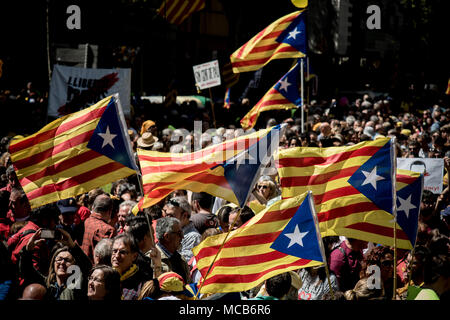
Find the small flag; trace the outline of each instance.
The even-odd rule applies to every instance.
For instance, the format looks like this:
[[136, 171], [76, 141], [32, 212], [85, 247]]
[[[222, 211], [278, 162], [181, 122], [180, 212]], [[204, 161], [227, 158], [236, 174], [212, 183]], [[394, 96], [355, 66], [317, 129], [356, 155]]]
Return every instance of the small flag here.
[[205, 6], [205, 0], [164, 0], [161, 5], [158, 11], [158, 15], [164, 17], [169, 23], [179, 25], [186, 19], [195, 12], [202, 10]]
[[239, 81], [240, 74], [238, 73], [234, 73], [232, 67], [231, 63], [226, 63], [222, 68], [222, 75], [223, 81], [225, 84], [226, 88], [230, 88], [234, 85]]
[[112, 95], [98, 102], [94, 105], [81, 111], [62, 117], [48, 124], [36, 133], [22, 139], [13, 141], [9, 148], [12, 161], [20, 183], [29, 199], [31, 207], [35, 208], [45, 204], [72, 197], [136, 173], [138, 169], [132, 154], [124, 117], [119, 102], [118, 95]]
[[300, 10], [287, 15], [277, 20], [264, 29], [233, 53], [230, 57], [231, 62], [235, 73], [241, 72], [254, 71], [259, 69], [274, 59], [289, 58], [299, 58], [306, 55], [306, 34], [305, 15], [304, 10]]
[[247, 130], [254, 127], [261, 112], [271, 110], [297, 108], [301, 103], [301, 99], [299, 91], [299, 72], [300, 64], [297, 63], [272, 87], [250, 111], [242, 118], [240, 122], [243, 129]]

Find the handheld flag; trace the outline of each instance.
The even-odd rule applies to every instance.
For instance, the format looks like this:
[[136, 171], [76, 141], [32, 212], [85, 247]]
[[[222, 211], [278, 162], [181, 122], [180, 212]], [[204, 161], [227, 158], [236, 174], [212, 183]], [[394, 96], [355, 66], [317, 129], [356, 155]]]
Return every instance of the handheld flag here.
[[[371, 141], [362, 142], [352, 146], [321, 148], [293, 148], [280, 151], [277, 164], [282, 190], [282, 198], [289, 198], [297, 194], [309, 190], [313, 192], [322, 237], [340, 235], [387, 245], [393, 245], [393, 231], [394, 187], [395, 177], [393, 173], [394, 154], [392, 142], [387, 138], [382, 138]], [[397, 225], [397, 247], [407, 249], [412, 249], [408, 236]]]
[[[204, 278], [200, 291], [202, 293], [245, 291], [254, 287], [266, 279], [281, 273], [301, 268], [322, 265], [324, 261], [320, 252], [316, 230], [311, 213], [311, 204], [306, 193], [292, 198], [276, 202], [242, 226], [230, 232], [226, 241], [213, 264], [213, 261], [227, 234], [221, 234], [209, 237], [193, 249], [198, 269]], [[317, 261], [301, 258], [303, 255], [318, 259]], [[209, 269], [210, 273], [206, 274]]]
[[19, 180], [28, 198], [32, 208], [78, 195], [116, 180], [135, 174], [138, 169], [132, 155], [129, 138], [125, 130], [126, 126], [119, 100], [118, 95], [110, 96], [83, 110], [60, 118], [50, 123], [36, 133], [22, 139], [13, 141], [9, 148], [13, 164]]
[[271, 128], [262, 130], [217, 144], [195, 152], [182, 154], [157, 152], [138, 149], [138, 155], [142, 173], [144, 196], [139, 203], [133, 210], [134, 212], [157, 203], [171, 192], [178, 189], [184, 189], [196, 192], [206, 192], [241, 206], [245, 205], [248, 196], [258, 176], [262, 164], [266, 164], [278, 146], [280, 134], [285, 129], [285, 125], [278, 125]]
[[289, 58], [299, 58], [305, 56], [307, 50], [305, 16], [304, 10], [300, 10], [287, 15], [278, 19], [260, 32], [231, 55], [230, 60], [232, 64], [234, 73], [253, 71], [258, 70], [274, 59]]
[[227, 88], [226, 91], [224, 101], [224, 106], [222, 106], [226, 109], [230, 109], [230, 88]]
[[406, 170], [397, 169], [396, 179], [397, 205], [396, 219], [398, 224], [406, 234], [413, 248], [415, 245], [417, 236], [420, 205], [422, 198], [424, 179], [423, 174]]
[[164, 0], [161, 5], [158, 11], [158, 15], [164, 17], [169, 23], [179, 25], [186, 19], [195, 12], [202, 10], [205, 6], [205, 0]]
[[301, 98], [299, 92], [299, 74], [300, 64], [297, 63], [272, 87], [250, 111], [242, 118], [240, 122], [243, 129], [246, 130], [254, 127], [261, 112], [271, 110], [282, 109], [297, 108], [301, 103]]

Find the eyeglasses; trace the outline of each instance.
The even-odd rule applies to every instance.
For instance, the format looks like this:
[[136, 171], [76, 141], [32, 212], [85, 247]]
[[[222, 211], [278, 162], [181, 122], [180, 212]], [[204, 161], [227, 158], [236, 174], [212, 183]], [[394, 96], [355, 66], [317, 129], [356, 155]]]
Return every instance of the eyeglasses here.
[[130, 252], [126, 250], [122, 250], [114, 249], [112, 251], [113, 256], [114, 255], [118, 253], [121, 255], [126, 255], [130, 253]]
[[56, 263], [60, 263], [62, 262], [69, 263], [73, 263], [73, 259], [72, 258], [64, 257], [57, 257], [55, 260]]
[[88, 281], [91, 281], [99, 283], [103, 283], [104, 281], [104, 279], [95, 278], [91, 276], [89, 276], [88, 279]]
[[257, 189], [266, 189], [269, 187], [266, 185], [261, 185], [257, 186]]
[[180, 207], [180, 205], [176, 200], [172, 199], [171, 199], [167, 202], [173, 206], [178, 207]]

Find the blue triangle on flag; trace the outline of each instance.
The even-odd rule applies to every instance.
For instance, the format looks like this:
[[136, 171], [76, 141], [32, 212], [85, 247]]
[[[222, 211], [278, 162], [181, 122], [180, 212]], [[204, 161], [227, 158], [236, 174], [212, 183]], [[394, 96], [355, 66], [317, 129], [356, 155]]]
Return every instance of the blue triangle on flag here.
[[[239, 202], [239, 206], [243, 207], [246, 201], [254, 182], [256, 174], [257, 174], [262, 162], [268, 155], [269, 150], [274, 149], [278, 145], [279, 139], [278, 135], [272, 136], [275, 132], [280, 130], [281, 126], [277, 125], [256, 143], [252, 144], [250, 147], [229, 159], [222, 165], [224, 169], [224, 175]], [[272, 139], [277, 145], [271, 147]]]
[[416, 240], [417, 233], [421, 199], [422, 197], [422, 184], [423, 174], [412, 183], [397, 191], [397, 221], [399, 225], [406, 234], [412, 245], [414, 247]]
[[393, 214], [393, 188], [391, 150], [391, 141], [389, 141], [381, 148], [360, 167], [358, 169], [348, 180], [349, 183], [381, 209]]
[[302, 101], [299, 92], [300, 63], [298, 63], [275, 84], [274, 89], [278, 91], [281, 94], [287, 99], [297, 106], [300, 106]]
[[87, 145], [87, 147], [117, 162], [118, 162], [131, 169], [136, 170], [136, 165], [134, 161], [127, 152], [127, 148], [126, 143], [129, 143], [129, 138], [124, 136], [124, 130], [119, 118], [114, 99], [112, 97], [97, 125], [92, 136]]
[[280, 252], [300, 258], [310, 260], [323, 262], [323, 259], [320, 248], [319, 241], [313, 216], [310, 204], [310, 195], [308, 194], [294, 215], [280, 234], [271, 245], [271, 248]]
[[303, 12], [298, 15], [287, 27], [278, 37], [276, 40], [279, 43], [285, 43], [290, 45], [302, 53], [306, 54], [307, 49], [305, 16], [307, 14]]

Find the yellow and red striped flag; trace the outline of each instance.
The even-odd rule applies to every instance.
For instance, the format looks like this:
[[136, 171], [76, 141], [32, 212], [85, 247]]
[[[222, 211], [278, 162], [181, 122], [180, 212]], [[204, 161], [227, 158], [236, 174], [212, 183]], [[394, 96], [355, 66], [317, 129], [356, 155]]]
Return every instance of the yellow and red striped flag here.
[[[362, 142], [352, 146], [321, 148], [294, 148], [280, 150], [276, 161], [282, 189], [282, 198], [289, 198], [309, 190], [313, 192], [322, 237], [340, 235], [392, 246], [394, 242], [394, 201], [394, 197], [395, 176], [393, 172], [393, 162], [395, 158], [392, 143], [389, 138], [382, 138], [372, 141]], [[397, 248], [411, 249], [412, 245], [406, 233], [397, 224]]]
[[158, 14], [166, 19], [169, 23], [179, 25], [192, 14], [197, 11], [202, 10], [205, 6], [205, 0], [164, 0], [161, 5], [158, 11]]
[[277, 20], [261, 31], [255, 36], [232, 54], [230, 58], [233, 68], [233, 72], [237, 73], [241, 72], [254, 71], [259, 69], [274, 59], [291, 58], [298, 58], [306, 56], [306, 31], [304, 10], [300, 10], [287, 15]]
[[196, 192], [205, 192], [242, 206], [246, 203], [247, 198], [256, 180], [261, 165], [266, 163], [278, 147], [280, 132], [285, 129], [285, 125], [279, 125], [262, 130], [217, 144], [208, 147], [191, 153], [169, 153], [137, 149], [142, 175], [144, 196], [133, 210], [133, 213], [155, 204], [177, 189], [190, 190]]
[[301, 99], [299, 91], [299, 74], [300, 64], [297, 63], [269, 90], [247, 114], [242, 118], [240, 122], [243, 129], [247, 130], [254, 127], [261, 112], [280, 109], [289, 109], [296, 108], [301, 105]]
[[[228, 235], [224, 233], [207, 238], [198, 245], [193, 250], [197, 263], [197, 267], [203, 278], [200, 293], [237, 292], [248, 290], [256, 286], [266, 279], [281, 273], [307, 267], [322, 265], [324, 260], [319, 248], [321, 241], [316, 224], [310, 218], [309, 225], [300, 222], [308, 219], [306, 214], [312, 203], [305, 193], [289, 199], [278, 201], [254, 217], [241, 227], [232, 231]], [[302, 257], [312, 255], [307, 259]], [[316, 253], [311, 255], [312, 250]]]
[[138, 169], [132, 155], [129, 138], [125, 130], [126, 126], [123, 114], [119, 104], [118, 95], [107, 97], [88, 108], [62, 117], [48, 124], [36, 133], [22, 139], [12, 141], [9, 150], [11, 154], [11, 159], [19, 180], [33, 208], [49, 203], [75, 196], [119, 179], [135, 174]]
[[239, 81], [240, 75], [239, 73], [234, 73], [232, 68], [232, 64], [230, 63], [228, 63], [224, 65], [222, 69], [222, 77], [226, 88], [229, 89]]

